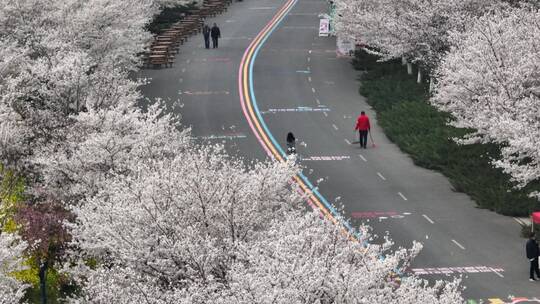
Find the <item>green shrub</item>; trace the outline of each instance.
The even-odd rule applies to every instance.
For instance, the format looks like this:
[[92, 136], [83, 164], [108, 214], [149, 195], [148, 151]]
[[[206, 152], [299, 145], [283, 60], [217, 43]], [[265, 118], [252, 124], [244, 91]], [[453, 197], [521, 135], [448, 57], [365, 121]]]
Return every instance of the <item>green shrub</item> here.
[[[529, 237], [531, 230], [531, 225], [521, 225], [521, 229], [520, 236], [523, 238], [529, 238]], [[535, 234], [536, 234], [538, 240], [538, 236], [540, 236], [540, 225], [536, 224], [534, 227]]]
[[190, 4], [186, 6], [182, 5], [179, 5], [171, 7], [164, 8], [159, 14], [155, 16], [151, 23], [147, 25], [147, 30], [154, 34], [159, 34], [164, 30], [169, 28], [175, 23], [181, 19], [185, 14], [189, 14], [189, 10], [197, 9], [194, 4]]
[[13, 215], [18, 204], [22, 202], [24, 198], [23, 196], [25, 188], [25, 183], [23, 178], [15, 172], [6, 168], [0, 164], [0, 230], [2, 231], [13, 232], [17, 230], [17, 226], [13, 219]]
[[451, 138], [462, 136], [470, 131], [447, 126], [447, 122], [452, 118], [449, 114], [440, 112], [428, 103], [429, 96], [427, 84], [417, 84], [415, 77], [407, 74], [406, 68], [397, 61], [378, 63], [373, 55], [358, 51], [352, 65], [357, 69], [369, 72], [362, 74], [360, 92], [377, 113], [378, 120], [388, 138], [394, 142], [405, 152], [409, 154], [417, 165], [439, 171], [448, 177], [455, 190], [469, 195], [479, 207], [489, 209], [505, 215], [516, 216], [526, 216], [532, 212], [540, 209], [539, 203], [534, 199], [528, 197], [529, 192], [540, 189], [537, 182], [520, 191], [513, 189], [510, 177], [499, 169], [493, 167], [489, 160], [500, 155], [499, 146], [492, 144], [457, 145]]
[[[68, 278], [60, 273], [52, 267], [48, 269], [46, 277], [47, 295], [47, 302], [52, 304], [57, 303], [61, 303], [62, 298], [68, 295], [73, 295], [75, 290], [75, 286], [71, 284]], [[38, 263], [36, 262], [34, 257], [30, 257], [25, 264], [29, 266], [27, 270], [20, 271], [14, 274], [17, 279], [23, 282], [30, 284], [30, 286], [26, 291], [25, 296], [25, 300], [30, 303], [41, 303], [41, 296], [40, 292]]]

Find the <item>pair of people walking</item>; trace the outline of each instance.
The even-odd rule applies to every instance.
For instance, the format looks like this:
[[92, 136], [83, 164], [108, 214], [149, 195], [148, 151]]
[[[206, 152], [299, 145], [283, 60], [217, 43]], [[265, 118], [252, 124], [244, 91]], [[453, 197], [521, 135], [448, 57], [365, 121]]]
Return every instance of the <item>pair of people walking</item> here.
[[203, 28], [203, 35], [205, 43], [205, 48], [208, 49], [210, 48], [210, 36], [212, 39], [212, 47], [214, 48], [218, 48], [218, 39], [221, 38], [220, 28], [218, 27], [216, 23], [214, 23], [212, 28], [205, 24]]
[[368, 134], [370, 131], [370, 123], [369, 118], [365, 113], [363, 110], [360, 115], [357, 119], [357, 122], [355, 127], [355, 131], [358, 130], [359, 132], [359, 139], [360, 147], [365, 149], [367, 148], [367, 144]]

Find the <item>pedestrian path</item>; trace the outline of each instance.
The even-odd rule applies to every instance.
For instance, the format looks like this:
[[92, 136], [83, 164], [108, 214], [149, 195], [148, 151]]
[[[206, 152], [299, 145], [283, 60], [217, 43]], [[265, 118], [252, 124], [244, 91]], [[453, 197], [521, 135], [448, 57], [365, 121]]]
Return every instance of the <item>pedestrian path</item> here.
[[[178, 54], [178, 64], [171, 69], [159, 70], [144, 70], [141, 76], [153, 79], [153, 83], [145, 88], [145, 96], [162, 98], [172, 104], [181, 104], [182, 124], [192, 127], [193, 136], [202, 141], [228, 142], [225, 147], [248, 159], [266, 159], [264, 147], [278, 151], [280, 146], [284, 146], [287, 132], [292, 131], [299, 140], [298, 155], [306, 155], [304, 171], [312, 181], [324, 178], [313, 198], [314, 204], [324, 205], [319, 193], [333, 202], [338, 196], [346, 205], [346, 210], [357, 221], [368, 222], [381, 232], [388, 231], [397, 245], [409, 247], [412, 240], [420, 240], [425, 246], [412, 268], [428, 271], [434, 273], [448, 271], [448, 267], [458, 275], [465, 271], [455, 267], [475, 265], [488, 266], [505, 271], [464, 273], [465, 296], [477, 303], [502, 303], [513, 303], [506, 298], [510, 294], [533, 297], [538, 295], [534, 284], [523, 278], [529, 266], [523, 256], [523, 240], [519, 238], [519, 226], [514, 219], [501, 217], [491, 212], [475, 208], [474, 203], [464, 195], [453, 192], [447, 180], [439, 174], [414, 166], [411, 160], [386, 138], [378, 126], [373, 127], [377, 148], [362, 150], [352, 144], [352, 121], [361, 110], [366, 109], [376, 125], [376, 117], [358, 94], [357, 72], [352, 70], [349, 61], [335, 56], [335, 38], [317, 38], [317, 32], [301, 28], [281, 30], [277, 22], [272, 35], [256, 35], [287, 1], [254, 0], [235, 3], [235, 9], [215, 18], [225, 36], [219, 49], [205, 50], [202, 45], [202, 35], [183, 46], [190, 51]], [[292, 7], [290, 16], [284, 18], [283, 25], [307, 26], [318, 21], [316, 14], [325, 9], [327, 5], [321, 0], [320, 8], [298, 9]], [[265, 144], [271, 141], [267, 134], [275, 134], [276, 144]], [[254, 41], [248, 55], [242, 59], [245, 49]], [[428, 273], [421, 276], [431, 279], [441, 275]], [[250, 126], [243, 114], [247, 112], [252, 121]], [[254, 135], [252, 126], [258, 130]], [[248, 60], [248, 56], [257, 60]], [[248, 102], [248, 98], [257, 102]]]

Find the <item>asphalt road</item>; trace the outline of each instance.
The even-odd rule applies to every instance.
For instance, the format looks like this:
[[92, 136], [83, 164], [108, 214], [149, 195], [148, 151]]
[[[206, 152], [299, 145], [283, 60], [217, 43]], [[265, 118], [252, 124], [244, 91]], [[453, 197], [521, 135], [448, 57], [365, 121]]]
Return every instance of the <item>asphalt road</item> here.
[[[488, 303], [500, 303], [510, 295], [529, 298], [540, 297], [540, 282], [528, 282], [528, 262], [524, 256], [524, 240], [519, 238], [519, 225], [514, 219], [476, 208], [474, 202], [464, 194], [454, 192], [447, 179], [439, 173], [416, 167], [408, 157], [386, 138], [376, 122], [376, 115], [358, 93], [358, 75], [347, 58], [337, 58], [334, 38], [318, 37], [318, 14], [327, 11], [326, 2], [321, 0], [272, 0], [245, 0], [233, 4], [225, 14], [206, 21], [219, 24], [222, 34], [220, 48], [205, 50], [201, 36], [194, 36], [182, 47], [173, 68], [140, 71], [139, 77], [151, 78], [151, 83], [141, 88], [145, 98], [163, 98], [170, 105], [175, 105], [184, 125], [192, 128], [192, 135], [202, 142], [223, 142], [231, 154], [250, 159], [268, 159], [266, 154], [244, 114], [239, 93], [239, 68], [244, 65], [243, 56], [251, 42], [259, 50], [251, 60], [252, 70], [246, 70], [253, 83], [247, 87], [258, 108], [258, 120], [267, 126], [266, 134], [271, 134], [282, 148], [288, 131], [293, 132], [298, 139], [297, 148], [305, 174], [312, 182], [324, 177], [318, 191], [329, 201], [343, 206], [343, 213], [352, 219], [353, 226], [365, 222], [374, 227], [374, 232], [379, 235], [389, 234], [398, 246], [410, 247], [414, 239], [423, 242], [424, 248], [411, 269], [419, 275], [430, 280], [462, 275], [466, 298], [476, 301], [483, 299]], [[371, 118], [375, 146], [365, 150], [349, 143], [357, 139], [353, 131], [355, 117], [364, 109]], [[282, 20], [274, 20], [275, 29], [268, 29], [266, 40], [258, 41], [253, 40], [286, 2], [292, 6]]]

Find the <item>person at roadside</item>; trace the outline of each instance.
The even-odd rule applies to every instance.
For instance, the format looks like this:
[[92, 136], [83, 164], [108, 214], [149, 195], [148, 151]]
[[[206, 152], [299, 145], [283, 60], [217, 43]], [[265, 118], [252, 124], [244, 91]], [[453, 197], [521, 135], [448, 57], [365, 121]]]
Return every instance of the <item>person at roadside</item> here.
[[205, 48], [208, 49], [209, 49], [210, 45], [210, 34], [211, 30], [209, 26], [206, 24], [205, 24], [202, 31], [204, 39], [205, 44]]
[[359, 139], [360, 147], [366, 149], [367, 147], [367, 143], [368, 133], [370, 130], [370, 122], [368, 117], [363, 110], [360, 115], [357, 119], [357, 124], [356, 122], [355, 130], [359, 130]]
[[[530, 264], [530, 276], [529, 280], [531, 281], [535, 281], [539, 279], [540, 279], [540, 272], [538, 259], [540, 254], [538, 244], [535, 238], [535, 234], [534, 232], [530, 232], [529, 237], [529, 239], [526, 244], [526, 255], [529, 260]], [[534, 278], [534, 273], [536, 273], [537, 279]]]
[[212, 40], [213, 48], [218, 48], [218, 39], [222, 37], [221, 36], [220, 30], [216, 23], [214, 23], [212, 28], [211, 29], [211, 36]]
[[288, 132], [286, 140], [287, 144], [287, 155], [295, 154], [296, 153], [295, 142], [296, 140], [292, 132]]

